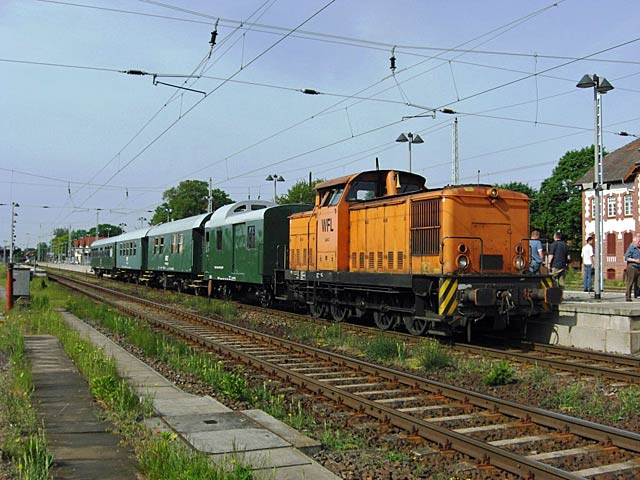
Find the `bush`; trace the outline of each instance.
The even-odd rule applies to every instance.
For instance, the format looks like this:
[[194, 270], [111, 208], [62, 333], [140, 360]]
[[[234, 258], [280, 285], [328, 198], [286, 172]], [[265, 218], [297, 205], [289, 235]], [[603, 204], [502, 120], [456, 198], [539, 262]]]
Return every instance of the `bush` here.
[[506, 385], [514, 381], [514, 371], [510, 364], [506, 361], [500, 361], [492, 367], [491, 371], [483, 377], [483, 381], [486, 385], [493, 386]]
[[454, 361], [450, 353], [438, 342], [434, 340], [426, 340], [419, 349], [416, 356], [417, 356], [420, 367], [426, 371], [445, 368], [453, 365]]

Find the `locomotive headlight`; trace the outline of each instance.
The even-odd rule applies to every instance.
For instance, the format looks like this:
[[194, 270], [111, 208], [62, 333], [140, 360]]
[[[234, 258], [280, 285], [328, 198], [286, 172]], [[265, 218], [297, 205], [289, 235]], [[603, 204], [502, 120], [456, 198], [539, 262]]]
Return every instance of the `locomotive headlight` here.
[[526, 263], [525, 259], [520, 255], [517, 255], [514, 260], [514, 266], [515, 266], [517, 270], [524, 270]]
[[465, 255], [459, 255], [456, 260], [458, 267], [463, 270], [467, 269], [469, 265], [469, 260], [467, 256]]
[[524, 250], [521, 244], [518, 244], [515, 248], [516, 253], [519, 255], [521, 255], [524, 251]]

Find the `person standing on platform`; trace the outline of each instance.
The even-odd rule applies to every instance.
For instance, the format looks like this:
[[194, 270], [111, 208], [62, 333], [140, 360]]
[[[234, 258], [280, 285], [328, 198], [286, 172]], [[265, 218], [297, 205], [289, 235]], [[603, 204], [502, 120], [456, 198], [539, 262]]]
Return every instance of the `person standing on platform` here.
[[593, 237], [589, 236], [587, 239], [585, 244], [582, 249], [581, 254], [582, 259], [583, 275], [583, 288], [585, 292], [592, 291], [593, 271], [593, 261], [594, 257], [593, 242]]
[[626, 251], [624, 257], [627, 264], [626, 275], [626, 301], [632, 301], [631, 292], [634, 286], [636, 286], [640, 277], [640, 233], [635, 233], [633, 242]]
[[536, 275], [540, 275], [540, 267], [543, 261], [544, 257], [543, 247], [540, 238], [540, 232], [537, 230], [533, 230], [531, 233], [531, 237], [529, 241], [529, 245], [530, 255], [531, 260], [529, 269], [531, 274]]
[[566, 282], [565, 283], [566, 272], [570, 258], [570, 251], [568, 246], [562, 238], [561, 233], [559, 231], [554, 234], [554, 241], [550, 247], [548, 256], [551, 273], [557, 280], [558, 286], [564, 289]]

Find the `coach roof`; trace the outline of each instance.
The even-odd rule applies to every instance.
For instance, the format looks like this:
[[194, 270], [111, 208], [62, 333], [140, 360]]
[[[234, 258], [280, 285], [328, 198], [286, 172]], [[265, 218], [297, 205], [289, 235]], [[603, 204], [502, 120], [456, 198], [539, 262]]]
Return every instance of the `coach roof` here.
[[193, 216], [170, 222], [164, 223], [154, 226], [148, 231], [147, 236], [155, 236], [164, 234], [184, 231], [201, 228], [206, 220], [213, 214], [210, 213], [206, 213], [194, 216]]

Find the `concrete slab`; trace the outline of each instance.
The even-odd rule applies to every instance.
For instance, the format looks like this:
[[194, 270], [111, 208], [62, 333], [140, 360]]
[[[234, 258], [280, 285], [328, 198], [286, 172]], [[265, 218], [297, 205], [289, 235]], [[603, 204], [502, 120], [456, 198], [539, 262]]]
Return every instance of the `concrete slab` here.
[[187, 397], [172, 399], [163, 399], [156, 396], [153, 401], [154, 408], [161, 417], [170, 417], [193, 414], [191, 415], [231, 412], [231, 409], [216, 401], [210, 397]]
[[240, 452], [233, 454], [212, 454], [213, 461], [222, 461], [231, 457], [241, 462], [254, 465], [253, 477], [257, 480], [298, 480], [303, 479], [326, 480], [337, 480], [341, 478], [327, 470], [316, 462], [293, 447], [275, 449]]
[[321, 449], [321, 442], [310, 438], [280, 421], [263, 411], [254, 409], [255, 410], [245, 410], [241, 412], [252, 419], [258, 424], [267, 429], [275, 433], [301, 451], [309, 455], [316, 453]]
[[259, 450], [290, 447], [290, 444], [273, 433], [261, 428], [240, 428], [236, 429], [221, 430], [209, 432], [197, 432], [184, 434], [184, 438], [198, 450], [207, 453], [232, 453], [255, 450]]
[[163, 417], [164, 421], [169, 424], [178, 432], [183, 434], [188, 433], [215, 431], [246, 428], [260, 428], [260, 425], [247, 416], [239, 412], [231, 412], [226, 413], [206, 414], [184, 415], [179, 416]]

